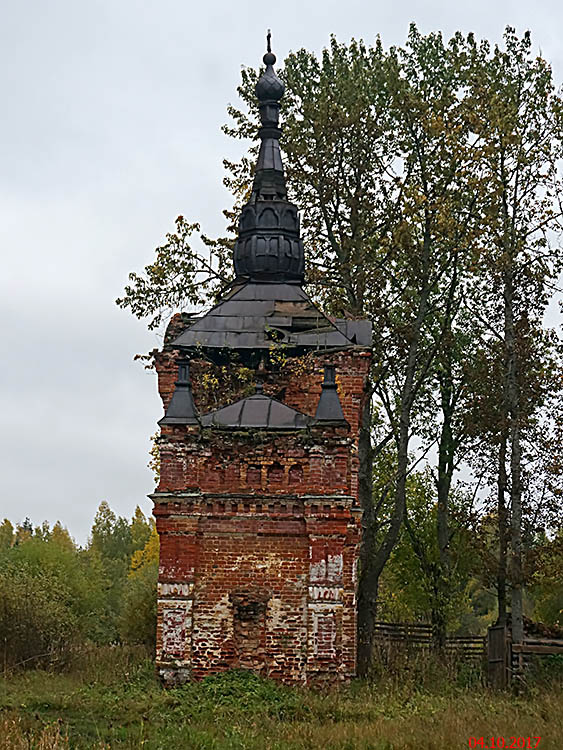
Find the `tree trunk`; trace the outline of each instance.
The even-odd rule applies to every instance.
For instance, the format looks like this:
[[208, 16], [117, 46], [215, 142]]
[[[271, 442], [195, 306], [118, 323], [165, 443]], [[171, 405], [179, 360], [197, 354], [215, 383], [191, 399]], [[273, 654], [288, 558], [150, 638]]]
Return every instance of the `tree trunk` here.
[[438, 654], [443, 654], [446, 646], [447, 630], [447, 625], [446, 612], [441, 597], [441, 586], [436, 592], [435, 606], [432, 607], [431, 616], [433, 647]]
[[372, 579], [366, 575], [375, 546], [375, 524], [373, 498], [373, 453], [370, 430], [371, 426], [371, 390], [363, 413], [359, 439], [359, 468], [358, 487], [360, 503], [363, 511], [362, 520], [362, 542], [360, 552], [360, 571], [358, 593], [357, 620], [358, 649], [357, 654], [357, 668], [359, 676], [365, 676], [369, 670], [371, 659], [371, 652], [377, 608], [378, 578]]
[[[430, 283], [428, 271], [430, 254], [430, 234], [427, 226], [421, 259], [425, 274], [421, 290], [417, 312], [413, 325], [406, 364], [404, 380], [401, 388], [398, 427], [395, 439], [397, 450], [397, 470], [394, 494], [394, 505], [388, 529], [380, 546], [376, 551], [375, 546], [365, 547], [366, 553], [361, 578], [361, 621], [360, 644], [358, 650], [358, 675], [363, 676], [368, 672], [371, 661], [373, 634], [376, 609], [374, 603], [376, 599], [380, 575], [397, 541], [405, 515], [406, 503], [406, 485], [408, 466], [408, 450], [410, 434], [411, 414], [416, 392], [415, 380], [423, 325], [427, 313], [430, 290]], [[373, 530], [369, 533], [375, 543], [375, 519], [371, 519]]]
[[497, 498], [498, 529], [499, 547], [499, 556], [497, 574], [498, 624], [505, 625], [507, 621], [507, 543], [508, 511], [506, 503], [507, 475], [506, 471], [507, 435], [506, 428], [503, 428], [499, 450], [498, 465]]
[[513, 642], [519, 643], [523, 641], [522, 574], [522, 543], [521, 532], [522, 514], [521, 489], [520, 404], [518, 381], [514, 318], [514, 289], [513, 268], [510, 264], [504, 273], [504, 316], [507, 371], [507, 392], [510, 421], [511, 458], [510, 463], [511, 485], [510, 491], [511, 507], [511, 600], [512, 635]]
[[512, 507], [511, 522], [511, 565], [512, 571], [511, 602], [512, 624], [512, 637], [514, 642], [520, 643], [524, 640], [523, 617], [522, 588], [522, 534], [521, 530], [522, 516], [521, 489], [521, 465], [520, 430], [518, 425], [514, 425], [511, 431], [512, 435], [511, 446], [511, 503]]
[[450, 567], [450, 559], [449, 546], [450, 542], [449, 521], [449, 496], [454, 468], [455, 443], [452, 424], [454, 413], [454, 397], [450, 363], [448, 357], [445, 370], [440, 380], [441, 402], [443, 420], [438, 449], [438, 467], [437, 490], [438, 499], [437, 510], [437, 538], [439, 554], [439, 566], [436, 577], [436, 587], [435, 604], [432, 610], [433, 639], [435, 647], [439, 650], [445, 648], [447, 619], [446, 610], [451, 594]]
[[388, 529], [379, 548], [375, 550], [375, 519], [371, 519], [371, 531], [367, 530], [367, 534], [364, 548], [365, 554], [360, 586], [360, 601], [358, 607], [359, 642], [358, 651], [358, 676], [365, 676], [370, 668], [374, 627], [376, 612], [376, 601], [380, 575], [398, 539], [405, 514], [406, 502], [406, 484], [408, 465], [408, 452], [411, 412], [414, 399], [414, 380], [422, 320], [426, 310], [427, 293], [423, 298], [417, 318], [417, 332], [411, 343], [404, 382], [401, 394], [401, 403], [398, 435], [394, 436], [397, 447], [397, 471], [394, 495], [394, 506]]
[[406, 498], [406, 481], [408, 465], [408, 450], [410, 419], [412, 404], [412, 390], [415, 366], [416, 351], [412, 358], [412, 365], [407, 368], [407, 376], [402, 393], [399, 434], [396, 438], [398, 464], [394, 496], [394, 507], [388, 530], [379, 548], [375, 550], [375, 522], [372, 509], [364, 521], [365, 530], [363, 564], [360, 581], [360, 600], [358, 604], [358, 627], [359, 633], [358, 656], [358, 676], [364, 676], [368, 673], [371, 662], [374, 626], [376, 615], [376, 602], [380, 575], [397, 541], [405, 514]]

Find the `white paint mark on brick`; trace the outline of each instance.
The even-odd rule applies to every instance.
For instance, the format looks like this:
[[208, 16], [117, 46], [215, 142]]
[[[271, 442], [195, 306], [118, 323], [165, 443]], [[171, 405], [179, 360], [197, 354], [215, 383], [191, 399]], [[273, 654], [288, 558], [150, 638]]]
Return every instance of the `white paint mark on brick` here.
[[335, 555], [328, 555], [327, 568], [327, 580], [330, 582], [335, 582], [341, 580], [342, 576], [343, 566], [343, 557], [342, 553]]
[[339, 601], [341, 597], [341, 590], [339, 587], [321, 586], [309, 586], [309, 599], [316, 600]]
[[319, 658], [334, 658], [336, 654], [336, 622], [334, 613], [329, 612], [325, 613], [313, 614], [313, 654]]
[[311, 583], [319, 583], [323, 582], [334, 583], [338, 583], [342, 580], [343, 564], [343, 558], [342, 553], [334, 555], [327, 554], [326, 559], [320, 560], [314, 563], [310, 563], [310, 579]]
[[310, 563], [310, 582], [318, 582], [326, 580], [326, 560], [322, 559], [315, 563]]
[[189, 597], [193, 589], [193, 584], [189, 583], [168, 582], [164, 583], [158, 583], [158, 598], [177, 597]]
[[163, 636], [162, 645], [163, 657], [174, 658], [182, 658], [185, 652], [187, 621], [186, 612], [184, 608], [174, 607], [175, 608], [168, 607], [163, 610]]

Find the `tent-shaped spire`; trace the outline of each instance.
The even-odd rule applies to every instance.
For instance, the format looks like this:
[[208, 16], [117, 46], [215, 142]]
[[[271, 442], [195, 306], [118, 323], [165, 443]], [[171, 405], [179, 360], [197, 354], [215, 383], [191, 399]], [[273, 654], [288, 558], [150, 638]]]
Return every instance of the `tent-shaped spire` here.
[[342, 349], [371, 346], [371, 324], [364, 320], [331, 320], [321, 312], [302, 287], [304, 276], [304, 249], [300, 236], [298, 208], [288, 201], [279, 141], [281, 131], [279, 125], [280, 101], [284, 92], [284, 85], [274, 71], [275, 56], [271, 51], [269, 33], [268, 46], [263, 59], [265, 68], [257, 83], [255, 90], [260, 113], [261, 126], [258, 132], [261, 142], [251, 196], [248, 203], [242, 208], [234, 251], [235, 281], [223, 291], [216, 305], [198, 319], [192, 319], [183, 332], [168, 343], [168, 347], [191, 352], [199, 348], [212, 349], [256, 350], [283, 347], [289, 350]]
[[273, 67], [277, 59], [271, 51], [269, 32], [267, 42], [267, 51], [263, 58], [266, 68], [258, 80], [255, 90], [258, 101], [261, 123], [258, 134], [261, 140], [260, 150], [256, 167], [251, 198], [242, 210], [239, 225], [239, 235], [234, 248], [234, 266], [238, 278], [259, 281], [287, 282], [292, 281], [302, 282], [304, 277], [304, 250], [300, 235], [300, 227], [297, 207], [288, 201], [279, 141], [281, 130], [279, 126], [280, 101], [284, 92], [284, 84], [277, 76]]

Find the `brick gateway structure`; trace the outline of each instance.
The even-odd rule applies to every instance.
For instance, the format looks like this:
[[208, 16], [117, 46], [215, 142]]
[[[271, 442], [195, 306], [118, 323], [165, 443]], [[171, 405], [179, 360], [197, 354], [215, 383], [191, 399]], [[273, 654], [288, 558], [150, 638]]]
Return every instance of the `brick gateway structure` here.
[[242, 210], [234, 256], [236, 278], [215, 307], [197, 321], [177, 314], [169, 325], [163, 350], [156, 355], [159, 389], [165, 409], [159, 441], [161, 464], [160, 484], [152, 496], [160, 544], [157, 643], [157, 667], [165, 683], [173, 684], [237, 666], [292, 683], [349, 679], [356, 671], [356, 570], [361, 532], [361, 512], [358, 502], [358, 441], [370, 356], [371, 330], [367, 321], [330, 320], [319, 311], [303, 289], [304, 255], [296, 206], [288, 202], [279, 146], [278, 114], [284, 86], [273, 71], [274, 55], [269, 51], [264, 57], [266, 68], [256, 87], [261, 119], [261, 146], [250, 200]]

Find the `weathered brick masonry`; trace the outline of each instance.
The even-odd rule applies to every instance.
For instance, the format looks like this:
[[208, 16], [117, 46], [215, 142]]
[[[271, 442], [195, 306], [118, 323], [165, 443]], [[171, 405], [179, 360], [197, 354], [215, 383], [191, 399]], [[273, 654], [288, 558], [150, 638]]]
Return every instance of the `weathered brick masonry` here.
[[265, 55], [266, 70], [256, 87], [262, 120], [260, 153], [251, 200], [243, 209], [235, 255], [236, 280], [210, 312], [196, 321], [175, 316], [169, 327], [164, 349], [155, 357], [160, 392], [165, 411], [160, 439], [161, 479], [153, 498], [160, 548], [158, 595], [157, 668], [168, 685], [235, 667], [247, 668], [288, 682], [349, 679], [356, 671], [356, 569], [361, 533], [361, 512], [358, 501], [358, 441], [370, 360], [370, 329], [361, 321], [328, 320], [302, 290], [304, 261], [296, 208], [287, 201], [278, 140], [277, 114], [283, 87], [273, 72], [274, 55]]
[[[309, 430], [282, 434], [265, 430], [228, 432], [190, 426], [163, 426], [160, 440], [161, 480], [153, 499], [161, 544], [159, 582], [157, 655], [159, 668], [167, 681], [190, 676], [195, 677], [241, 665], [287, 681], [303, 682], [319, 678], [347, 678], [355, 673], [355, 625], [356, 565], [360, 535], [360, 510], [357, 499], [359, 417], [364, 404], [364, 385], [370, 356], [365, 351], [315, 356], [315, 369], [288, 388], [288, 393], [301, 393], [309, 383], [310, 400], [303, 399], [303, 412], [314, 415], [319, 396], [323, 361], [339, 361], [339, 386], [345, 417], [351, 426], [311, 426]], [[167, 356], [165, 366], [157, 364], [161, 384], [169, 383], [175, 361]], [[276, 389], [275, 377], [265, 387], [265, 392]], [[163, 401], [170, 397], [163, 385]]]

